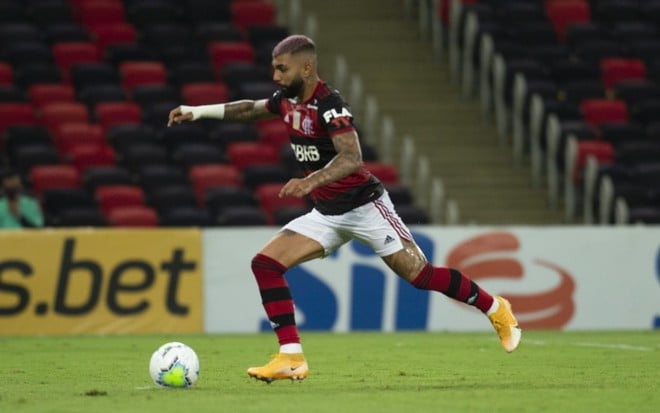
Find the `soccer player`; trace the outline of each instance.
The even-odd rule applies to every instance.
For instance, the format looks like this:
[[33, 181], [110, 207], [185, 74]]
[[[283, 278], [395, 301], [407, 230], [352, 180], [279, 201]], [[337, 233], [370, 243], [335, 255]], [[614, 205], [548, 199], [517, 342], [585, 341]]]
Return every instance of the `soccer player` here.
[[302, 380], [309, 374], [294, 317], [294, 302], [284, 276], [288, 269], [310, 260], [324, 257], [353, 238], [370, 246], [395, 273], [419, 289], [439, 291], [449, 297], [476, 307], [489, 318], [507, 353], [517, 348], [521, 338], [521, 330], [506, 299], [490, 295], [458, 270], [431, 265], [416, 244], [410, 232], [398, 216], [384, 186], [363, 165], [360, 146], [350, 109], [337, 92], [319, 78], [317, 71], [317, 54], [314, 42], [306, 36], [292, 35], [279, 42], [272, 51], [273, 80], [281, 88], [268, 99], [235, 101], [223, 104], [178, 107], [170, 111], [168, 125], [205, 118], [239, 121], [250, 121], [280, 117], [286, 123], [295, 155], [305, 177], [289, 179], [278, 196], [311, 197], [314, 207], [312, 211], [287, 223], [252, 259], [251, 267], [257, 282], [265, 311], [277, 336], [280, 346], [279, 353], [264, 366], [248, 368], [247, 375], [270, 383], [278, 379]]

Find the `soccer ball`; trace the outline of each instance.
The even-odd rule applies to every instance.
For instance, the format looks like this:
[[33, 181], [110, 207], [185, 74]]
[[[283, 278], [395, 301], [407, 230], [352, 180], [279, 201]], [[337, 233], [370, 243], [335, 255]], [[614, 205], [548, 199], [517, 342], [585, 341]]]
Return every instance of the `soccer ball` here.
[[191, 347], [179, 342], [170, 342], [163, 345], [155, 351], [151, 357], [149, 368], [150, 374], [155, 384], [163, 387], [186, 388], [195, 384], [198, 378], [199, 372], [199, 360], [196, 353]]

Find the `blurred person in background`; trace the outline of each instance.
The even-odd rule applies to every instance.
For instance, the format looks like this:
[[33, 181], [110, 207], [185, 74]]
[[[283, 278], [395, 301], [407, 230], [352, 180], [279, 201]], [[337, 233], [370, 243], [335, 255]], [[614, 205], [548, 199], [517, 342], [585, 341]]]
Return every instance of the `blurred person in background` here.
[[44, 223], [43, 215], [38, 202], [35, 198], [25, 193], [20, 175], [16, 171], [9, 170], [2, 173], [2, 191], [0, 201], [0, 228], [5, 229], [32, 228], [43, 227]]

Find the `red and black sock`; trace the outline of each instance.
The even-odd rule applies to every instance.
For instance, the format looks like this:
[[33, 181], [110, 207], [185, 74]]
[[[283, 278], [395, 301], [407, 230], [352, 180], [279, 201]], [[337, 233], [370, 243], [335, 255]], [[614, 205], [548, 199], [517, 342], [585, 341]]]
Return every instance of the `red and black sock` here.
[[428, 262], [412, 283], [418, 289], [439, 291], [449, 297], [476, 307], [484, 313], [490, 309], [493, 303], [493, 297], [480, 288], [477, 284], [465, 276], [458, 270], [446, 267], [434, 267]]
[[287, 283], [284, 276], [287, 269], [283, 265], [267, 256], [258, 253], [253, 259], [251, 263], [251, 267], [256, 279], [262, 299], [263, 306], [277, 336], [280, 345], [300, 342], [294, 316], [294, 306], [291, 294]]

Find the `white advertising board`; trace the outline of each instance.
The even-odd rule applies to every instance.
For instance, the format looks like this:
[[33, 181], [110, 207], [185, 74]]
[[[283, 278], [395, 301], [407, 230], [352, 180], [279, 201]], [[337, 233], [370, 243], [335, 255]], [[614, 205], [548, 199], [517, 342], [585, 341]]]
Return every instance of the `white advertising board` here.
[[[430, 261], [436, 265], [458, 268], [489, 292], [509, 298], [523, 328], [587, 330], [598, 329], [647, 329], [660, 327], [660, 227], [525, 227], [494, 228], [486, 227], [412, 227], [414, 236]], [[449, 299], [440, 293], [417, 290], [395, 276], [383, 262], [361, 243], [350, 242], [331, 256], [306, 263], [287, 272], [287, 277], [296, 305], [296, 319], [301, 329], [336, 331], [371, 330], [393, 331], [414, 329], [462, 331], [487, 330], [491, 328], [486, 318], [475, 309]], [[203, 234], [204, 264], [205, 332], [253, 332], [270, 329], [266, 321], [257, 286], [250, 268], [250, 260], [275, 233], [277, 229], [266, 228], [248, 229], [206, 229]]]

